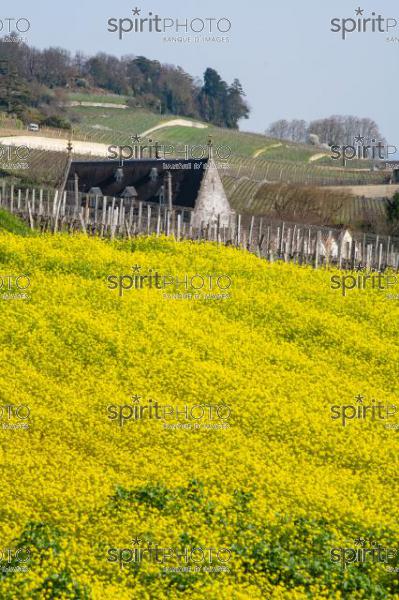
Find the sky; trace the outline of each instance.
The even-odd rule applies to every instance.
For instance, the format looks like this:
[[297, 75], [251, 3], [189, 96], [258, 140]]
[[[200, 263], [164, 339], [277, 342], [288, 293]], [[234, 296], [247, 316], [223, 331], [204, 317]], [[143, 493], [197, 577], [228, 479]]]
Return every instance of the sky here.
[[[30, 29], [25, 35], [28, 43], [39, 48], [57, 46], [91, 55], [101, 51], [118, 56], [128, 54], [139, 55], [180, 66], [192, 75], [201, 77], [207, 67], [213, 67], [230, 84], [235, 77], [241, 81], [251, 108], [251, 117], [240, 124], [242, 130], [264, 132], [270, 123], [281, 118], [299, 118], [307, 121], [336, 114], [350, 114], [374, 119], [389, 144], [399, 146], [399, 120], [397, 116], [398, 97], [399, 7], [397, 0], [310, 0], [252, 0], [246, 4], [223, 0], [200, 0], [142, 0], [110, 2], [105, 0], [71, 0], [61, 3], [50, 0], [17, 0], [12, 3], [2, 3], [0, 14], [3, 24], [8, 17], [29, 19]], [[149, 12], [166, 19], [194, 22], [193, 27], [198, 30], [205, 19], [214, 19], [211, 26], [217, 29], [217, 20], [222, 30], [231, 27], [227, 33], [215, 32], [229, 41], [173, 42], [164, 40], [177, 33], [161, 33], [144, 31], [126, 33], [120, 41], [117, 32], [108, 31], [108, 19], [134, 19], [133, 12], [137, 8], [141, 18], [147, 17]], [[338, 19], [336, 28], [341, 27], [343, 19], [363, 19], [372, 17], [372, 11], [384, 21], [366, 23], [366, 28], [390, 28], [389, 33], [367, 31], [348, 33], [344, 41], [340, 31], [332, 32], [331, 19]], [[346, 21], [345, 28], [351, 29], [357, 21]], [[194, 33], [179, 33], [186, 38]], [[363, 11], [356, 16], [356, 9]]]

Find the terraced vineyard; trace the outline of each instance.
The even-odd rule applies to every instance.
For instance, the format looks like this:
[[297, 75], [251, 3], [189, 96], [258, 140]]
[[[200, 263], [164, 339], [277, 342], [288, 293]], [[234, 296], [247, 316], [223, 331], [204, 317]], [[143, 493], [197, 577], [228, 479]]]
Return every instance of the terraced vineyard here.
[[254, 153], [263, 149], [267, 146], [273, 145], [275, 141], [267, 138], [262, 135], [223, 129], [212, 126], [209, 126], [205, 129], [201, 129], [181, 127], [175, 126], [156, 131], [156, 138], [160, 143], [167, 144], [175, 144], [182, 148], [186, 144], [190, 146], [205, 146], [210, 135], [215, 147], [215, 154], [219, 149], [221, 158], [225, 156], [231, 152], [232, 155], [239, 156], [251, 157]]
[[268, 140], [266, 139], [269, 145], [266, 144], [265, 149], [257, 156], [255, 158], [278, 160], [285, 160], [307, 163], [314, 156], [320, 153], [320, 150], [312, 146], [303, 144], [296, 144], [284, 142], [280, 142], [277, 140]]
[[[355, 160], [347, 160], [346, 163], [345, 168], [350, 169], [361, 169], [363, 170], [368, 169], [372, 169], [374, 164], [372, 160], [366, 160], [368, 159], [360, 160]], [[333, 167], [338, 168], [342, 168], [343, 166], [342, 160], [334, 160], [329, 156], [324, 156], [313, 163], [314, 165], [321, 166]]]
[[143, 132], [157, 125], [163, 121], [172, 119], [170, 116], [164, 116], [155, 114], [145, 110], [137, 109], [132, 109], [116, 110], [111, 108], [95, 107], [76, 107], [71, 111], [80, 119], [80, 123], [74, 124], [74, 135], [75, 139], [91, 140], [97, 142], [112, 144], [124, 144], [131, 143], [130, 137]]
[[[374, 221], [383, 223], [385, 219], [386, 201], [382, 199], [371, 199], [342, 194], [337, 194], [329, 190], [318, 190], [316, 193], [315, 188], [305, 186], [301, 188], [287, 185], [273, 185], [255, 182], [247, 177], [237, 178], [226, 175], [222, 177], [224, 186], [232, 206], [238, 213], [245, 214], [265, 215], [276, 218], [280, 217], [284, 208], [297, 206], [314, 214], [319, 214], [321, 218], [337, 224], [343, 223], [348, 225], [357, 226], [362, 223], [366, 223], [371, 216]], [[313, 200], [317, 193], [317, 201]], [[298, 210], [298, 220], [300, 214], [301, 210]]]
[[[26, 164], [26, 168], [11, 168], [4, 160], [0, 160], [0, 177], [7, 177], [11, 176], [18, 179], [24, 184], [31, 184], [39, 186], [46, 186], [55, 187], [60, 185], [67, 163], [67, 154], [55, 151], [31, 149], [29, 155], [29, 159]], [[88, 159], [86, 155], [74, 154], [75, 160], [83, 160]]]
[[[253, 157], [258, 155], [268, 159], [282, 159], [307, 163], [310, 157], [316, 154], [320, 151], [312, 146], [281, 142], [258, 134], [220, 128], [207, 124], [205, 128], [201, 129], [179, 126], [166, 127], [157, 131], [150, 137], [164, 145], [174, 144], [182, 149], [185, 145], [194, 146], [205, 146], [210, 135], [216, 147], [228, 146], [234, 156]], [[78, 116], [80, 123], [74, 125], [74, 134], [77, 140], [81, 137], [98, 142], [117, 144], [128, 144], [132, 135], [139, 134], [153, 127], [180, 117], [172, 115], [160, 115], [141, 109], [132, 109], [116, 110], [111, 108], [95, 107], [75, 107], [72, 112]], [[221, 148], [221, 153], [225, 154], [226, 148]], [[105, 96], [103, 102], [107, 101]], [[84, 95], [79, 95], [79, 99]]]
[[[310, 163], [310, 158], [319, 154], [320, 150], [308, 145], [288, 143], [266, 137], [260, 134], [237, 131], [208, 126], [204, 129], [181, 126], [172, 126], [159, 129], [151, 135], [152, 139], [162, 144], [175, 146], [175, 155], [183, 157], [185, 144], [190, 147], [196, 146], [192, 153], [198, 157], [205, 151], [208, 138], [212, 135], [215, 159], [221, 159], [229, 155], [230, 175], [246, 176], [257, 181], [277, 181], [310, 185], [333, 185], [379, 183], [386, 183], [387, 173], [367, 170], [355, 170], [361, 167], [366, 167], [365, 163], [353, 164], [343, 168], [326, 157]], [[80, 119], [79, 123], [74, 124], [73, 139], [99, 143], [121, 145], [132, 145], [131, 136], [142, 133], [147, 130], [175, 119], [173, 115], [158, 115], [143, 109], [116, 109], [99, 107], [77, 107], [72, 110]], [[56, 130], [46, 129], [41, 131], [45, 136], [67, 138], [69, 133], [65, 130]], [[92, 100], [102, 99], [107, 102], [113, 96], [93, 96]], [[3, 134], [13, 135], [12, 129], [6, 129]], [[148, 141], [143, 138], [142, 143]]]
[[307, 164], [287, 161], [265, 160], [260, 158], [252, 159], [246, 159], [242, 157], [231, 157], [228, 162], [230, 167], [229, 174], [234, 176], [241, 177], [245, 176], [258, 181], [277, 182], [283, 182], [289, 184], [322, 185], [350, 185], [373, 184], [385, 184], [389, 178], [385, 172], [379, 171], [371, 171], [367, 170], [361, 171], [346, 169], [324, 167], [313, 164]]
[[[161, 144], [176, 146], [182, 157], [185, 145], [197, 147], [193, 150], [193, 157], [200, 157], [201, 147], [205, 147], [210, 135], [214, 144], [216, 158], [221, 158], [231, 153], [231, 161], [242, 163], [242, 168], [248, 170], [248, 160], [253, 169], [255, 160], [257, 179], [268, 179], [264, 175], [269, 165], [274, 180], [289, 174], [289, 166], [294, 181], [305, 183], [321, 183], [328, 178], [330, 184], [338, 179], [344, 181], [363, 182], [373, 180], [373, 175], [366, 170], [372, 165], [366, 161], [351, 161], [345, 169], [327, 156], [311, 161], [312, 157], [316, 157], [324, 151], [310, 145], [290, 143], [266, 137], [261, 134], [225, 129], [206, 124], [204, 129], [180, 126], [170, 126], [159, 129], [150, 136]], [[134, 109], [116, 110], [111, 108], [77, 107], [73, 110], [79, 118], [81, 122], [74, 126], [74, 138], [110, 144], [131, 144], [131, 136], [142, 133], [151, 128], [179, 118], [173, 115], [158, 115], [143, 109]], [[293, 163], [285, 167], [283, 174], [279, 177], [279, 169], [281, 165], [277, 165], [274, 171], [269, 161], [281, 163]], [[354, 175], [352, 169], [364, 169], [364, 173]], [[103, 102], [107, 101], [108, 96], [103, 96]], [[101, 98], [96, 96], [92, 100]], [[378, 174], [374, 177], [379, 180]], [[241, 159], [247, 159], [247, 163]]]

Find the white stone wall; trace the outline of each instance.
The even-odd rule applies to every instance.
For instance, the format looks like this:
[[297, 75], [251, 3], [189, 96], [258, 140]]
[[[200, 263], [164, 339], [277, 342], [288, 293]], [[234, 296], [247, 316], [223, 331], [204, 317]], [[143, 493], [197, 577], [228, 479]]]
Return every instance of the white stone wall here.
[[206, 171], [203, 178], [193, 214], [193, 227], [200, 227], [203, 221], [205, 225], [211, 223], [213, 224], [217, 222], [218, 215], [220, 215], [220, 226], [227, 226], [229, 222], [229, 217], [233, 217], [235, 213], [231, 208], [215, 163], [212, 159], [208, 161]]

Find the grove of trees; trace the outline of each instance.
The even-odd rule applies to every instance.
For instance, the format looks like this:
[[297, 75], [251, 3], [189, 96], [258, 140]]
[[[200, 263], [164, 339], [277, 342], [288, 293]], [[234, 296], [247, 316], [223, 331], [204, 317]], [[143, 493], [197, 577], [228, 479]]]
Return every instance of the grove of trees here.
[[41, 121], [50, 117], [63, 119], [61, 100], [66, 91], [76, 90], [89, 91], [93, 89], [127, 96], [129, 105], [133, 107], [142, 107], [164, 114], [168, 113], [200, 119], [218, 126], [236, 129], [241, 118], [248, 118], [250, 110], [245, 100], [245, 94], [238, 78], [230, 85], [223, 80], [216, 70], [207, 67], [202, 81], [195, 78], [179, 67], [143, 57], [130, 55], [119, 58], [103, 53], [88, 57], [77, 51], [74, 55], [61, 48], [37, 49], [21, 43], [16, 36], [14, 43], [0, 39], [0, 109], [14, 114], [25, 121], [35, 117]]
[[320, 143], [331, 145], [353, 145], [356, 137], [361, 136], [368, 140], [375, 139], [382, 142], [385, 141], [380, 132], [377, 124], [371, 118], [361, 118], [348, 115], [344, 116], [338, 115], [334, 115], [327, 118], [320, 119], [309, 122], [295, 119], [290, 121], [284, 119], [276, 121], [269, 126], [265, 133], [269, 136], [279, 139], [302, 143], [307, 143], [311, 134], [315, 134], [319, 137]]

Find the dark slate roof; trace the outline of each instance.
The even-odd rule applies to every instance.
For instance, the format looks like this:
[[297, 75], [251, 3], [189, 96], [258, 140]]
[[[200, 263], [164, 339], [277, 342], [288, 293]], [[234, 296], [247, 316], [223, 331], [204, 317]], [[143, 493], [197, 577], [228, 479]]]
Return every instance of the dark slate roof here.
[[[174, 205], [194, 208], [206, 167], [207, 159], [197, 160], [184, 160], [174, 159], [168, 160], [144, 159], [142, 160], [126, 160], [121, 167], [120, 161], [103, 160], [97, 161], [72, 161], [67, 178], [66, 190], [74, 191], [75, 172], [78, 176], [78, 182], [79, 192], [88, 193], [91, 188], [96, 187], [100, 188], [104, 196], [111, 197], [121, 197], [126, 187], [135, 187], [138, 201], [159, 203], [159, 193], [162, 185], [164, 185], [164, 202], [168, 203], [167, 188], [167, 180], [166, 171], [171, 172], [172, 182], [172, 201]], [[116, 170], [123, 168], [123, 177], [120, 181], [115, 178]], [[202, 163], [200, 169], [194, 169], [194, 163]], [[153, 168], [157, 170], [158, 178], [154, 178]]]

